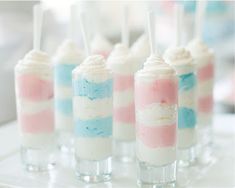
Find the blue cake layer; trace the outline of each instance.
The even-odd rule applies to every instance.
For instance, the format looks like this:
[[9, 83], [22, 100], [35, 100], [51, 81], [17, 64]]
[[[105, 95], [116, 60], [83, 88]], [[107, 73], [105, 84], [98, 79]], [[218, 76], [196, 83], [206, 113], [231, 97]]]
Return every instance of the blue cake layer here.
[[65, 115], [71, 115], [73, 111], [72, 99], [55, 99], [55, 110]]
[[178, 112], [178, 128], [182, 129], [183, 128], [194, 128], [196, 124], [196, 112], [192, 109], [184, 107], [179, 107]]
[[195, 77], [194, 73], [190, 73], [188, 74], [180, 75], [179, 78], [179, 90], [189, 90], [195, 86], [196, 84], [196, 75]]
[[79, 119], [75, 120], [75, 134], [76, 136], [85, 137], [108, 137], [112, 135], [112, 116], [109, 117], [92, 119], [88, 120], [83, 120]]
[[83, 96], [87, 97], [92, 100], [96, 99], [100, 99], [105, 98], [112, 97], [113, 87], [113, 83], [112, 79], [107, 80], [103, 82], [95, 83], [97, 82], [92, 82], [82, 78], [78, 78], [80, 79], [73, 81], [73, 85], [74, 95], [77, 96]]
[[77, 66], [74, 64], [57, 64], [55, 67], [54, 72], [55, 84], [65, 86], [72, 86], [72, 70]]

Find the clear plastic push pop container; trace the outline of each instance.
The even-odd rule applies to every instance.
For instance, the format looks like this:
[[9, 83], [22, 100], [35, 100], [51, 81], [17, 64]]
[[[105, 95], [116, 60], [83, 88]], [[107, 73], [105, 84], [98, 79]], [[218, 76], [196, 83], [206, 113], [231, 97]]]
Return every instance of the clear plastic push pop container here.
[[115, 158], [119, 161], [126, 162], [135, 161], [135, 115], [134, 92], [134, 74], [138, 69], [138, 65], [135, 58], [130, 54], [130, 50], [123, 44], [117, 44], [114, 48], [108, 59], [107, 63], [113, 73], [114, 77], [113, 111], [113, 154]]
[[54, 105], [53, 101], [54, 97], [53, 86], [53, 71], [52, 66], [50, 63], [48, 55], [43, 52], [35, 50], [32, 50], [15, 66], [15, 83], [17, 107], [18, 124], [20, 132], [21, 144], [21, 156], [22, 162], [26, 169], [32, 171], [43, 171], [52, 168], [55, 164], [55, 152], [56, 148], [55, 145], [54, 122]]
[[73, 144], [73, 111], [72, 98], [73, 94], [72, 89], [72, 71], [75, 67], [81, 63], [83, 59], [83, 55], [80, 51], [75, 43], [71, 40], [67, 38], [58, 49], [56, 54], [54, 58], [54, 76], [55, 106], [55, 121], [57, 136], [57, 140], [59, 148], [63, 151], [71, 151]]
[[158, 187], [167, 187], [175, 185], [176, 177], [176, 152], [177, 130], [177, 102], [178, 94], [177, 87], [178, 89], [177, 78], [174, 69], [164, 62], [162, 58], [157, 55], [151, 55], [144, 64], [144, 68], [137, 72], [135, 78], [135, 93], [136, 115], [136, 137], [137, 169], [137, 181], [140, 186]]
[[196, 66], [195, 65], [192, 57], [189, 51], [182, 47], [170, 47], [166, 52], [164, 56], [167, 63], [175, 69], [178, 79], [178, 128], [177, 134], [178, 134], [177, 140], [178, 140], [177, 146], [178, 148], [177, 154], [178, 162], [179, 166], [188, 166], [194, 164], [196, 160], [196, 150], [197, 136], [196, 123], [197, 117], [196, 110], [197, 112], [196, 105], [196, 89], [197, 89], [196, 85], [197, 79], [195, 74], [196, 70]]
[[76, 173], [78, 178], [83, 181], [91, 183], [107, 181], [111, 179], [111, 174], [112, 170], [111, 166], [112, 146], [112, 109], [113, 97], [112, 99], [113, 91], [113, 82], [112, 75], [109, 69], [106, 68], [106, 63], [103, 57], [99, 55], [91, 55], [84, 62], [73, 71], [73, 90], [74, 96], [73, 100], [74, 112], [74, 121], [75, 125], [74, 129], [75, 133], [75, 145]]
[[204, 42], [198, 38], [189, 43], [188, 48], [192, 55], [195, 60], [195, 63], [197, 67], [197, 81], [198, 85], [197, 94], [197, 101], [198, 123], [198, 132], [199, 148], [199, 152], [201, 156], [206, 155], [202, 158], [210, 158], [212, 139], [213, 141], [212, 134], [213, 109], [213, 91], [214, 69], [214, 63], [213, 65], [214, 58], [214, 54], [212, 50], [208, 48]]

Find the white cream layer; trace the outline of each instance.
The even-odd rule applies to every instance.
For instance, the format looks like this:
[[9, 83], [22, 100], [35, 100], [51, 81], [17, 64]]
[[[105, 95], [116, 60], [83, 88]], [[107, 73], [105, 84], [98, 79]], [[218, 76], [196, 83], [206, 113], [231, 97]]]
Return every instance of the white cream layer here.
[[212, 95], [213, 93], [213, 79], [210, 79], [202, 82], [198, 81], [198, 86], [197, 84], [198, 89], [197, 91], [197, 95], [201, 97], [204, 96]]
[[59, 99], [67, 98], [71, 98], [73, 95], [72, 87], [62, 86], [58, 86], [54, 88], [55, 94], [55, 98], [61, 98]]
[[25, 133], [21, 132], [20, 135], [21, 142], [22, 146], [30, 148], [43, 148], [47, 147], [52, 146], [55, 144], [56, 140], [55, 134], [53, 133], [39, 133], [35, 134]]
[[129, 105], [133, 103], [134, 101], [134, 90], [132, 89], [127, 89], [129, 90], [125, 90], [120, 92], [114, 91], [113, 94], [113, 104], [115, 108], [128, 106]]
[[23, 59], [19, 61], [15, 68], [15, 71], [17, 75], [28, 73], [33, 74], [44, 80], [47, 80], [52, 81], [53, 79], [53, 70], [52, 65], [50, 62], [49, 56], [45, 53], [41, 51], [33, 50], [32, 50], [28, 53], [27, 53]]
[[103, 160], [109, 157], [111, 157], [112, 153], [112, 138], [86, 138], [79, 137], [75, 138], [75, 153], [76, 157], [87, 160]]
[[174, 123], [176, 123], [177, 108], [176, 105], [164, 105], [157, 103], [147, 106], [144, 110], [136, 110], [136, 121], [141, 124], [143, 124], [147, 126], [155, 126], [170, 125]]
[[73, 119], [73, 115], [64, 115], [64, 114], [57, 111], [55, 111], [55, 117], [56, 115], [55, 121], [56, 129], [59, 130], [72, 131], [73, 129], [74, 124]]
[[113, 138], [117, 140], [124, 141], [131, 141], [135, 140], [135, 128], [133, 124], [124, 123], [118, 122], [113, 122]]
[[150, 148], [146, 146], [139, 140], [137, 140], [136, 148], [137, 156], [140, 161], [148, 162], [149, 164], [159, 166], [170, 164], [176, 161], [176, 148], [174, 147], [170, 147], [154, 148]]
[[110, 53], [113, 47], [110, 41], [103, 36], [99, 34], [100, 35], [96, 35], [93, 39], [91, 43], [91, 51], [94, 53], [99, 52], [103, 52]]
[[178, 129], [177, 134], [177, 139], [178, 137], [177, 144], [178, 148], [181, 149], [185, 149], [195, 145], [196, 143], [197, 137], [196, 139], [197, 134], [196, 133], [196, 129], [194, 128], [187, 128], [185, 129]]
[[80, 79], [78, 78], [81, 77], [81, 76], [89, 81], [99, 83], [99, 82], [103, 82], [107, 80], [112, 78], [112, 76], [111, 72], [109, 68], [107, 68], [105, 60], [101, 55], [93, 55], [87, 57], [80, 66], [78, 66], [72, 71], [73, 77], [74, 80]]
[[181, 107], [187, 107], [193, 109], [196, 107], [196, 91], [197, 93], [195, 86], [194, 88], [186, 91], [180, 91], [178, 94], [178, 106]]
[[73, 107], [74, 117], [77, 118], [85, 120], [90, 119], [92, 119], [98, 117], [107, 117], [112, 115], [112, 110], [113, 106], [112, 104], [113, 102], [112, 98], [105, 98], [103, 99], [89, 100], [87, 97], [75, 96], [73, 98]]
[[60, 64], [75, 64], [77, 65], [81, 63], [84, 58], [84, 54], [82, 53], [78, 47], [75, 42], [69, 39], [67, 39], [58, 47], [54, 60], [54, 62]]
[[211, 126], [212, 122], [212, 113], [206, 113], [198, 112], [198, 116], [197, 121], [198, 128], [202, 128], [207, 126]]
[[44, 101], [32, 102], [24, 99], [18, 98], [17, 103], [17, 110], [22, 113], [25, 114], [33, 114], [49, 109], [53, 109], [54, 101], [53, 99]]

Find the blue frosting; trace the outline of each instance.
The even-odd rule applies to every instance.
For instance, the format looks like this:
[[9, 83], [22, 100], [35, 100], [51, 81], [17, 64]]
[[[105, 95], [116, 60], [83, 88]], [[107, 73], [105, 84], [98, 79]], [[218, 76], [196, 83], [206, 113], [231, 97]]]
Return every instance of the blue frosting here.
[[178, 110], [178, 126], [180, 129], [189, 128], [194, 128], [196, 124], [196, 115], [195, 111], [189, 108], [184, 107], [180, 107]]
[[57, 64], [55, 67], [54, 77], [55, 79], [55, 84], [66, 86], [72, 86], [72, 70], [77, 66], [74, 64]]
[[181, 75], [179, 77], [179, 90], [188, 90], [194, 87], [196, 83], [196, 78], [194, 74], [195, 73], [191, 73], [187, 74]]
[[100, 99], [113, 96], [112, 95], [113, 86], [113, 82], [112, 79], [107, 80], [99, 83], [91, 82], [85, 79], [80, 78], [77, 80], [73, 81], [73, 85], [74, 93], [75, 96], [85, 96], [92, 100], [95, 99]]
[[112, 135], [112, 117], [110, 116], [111, 117], [99, 118], [87, 120], [83, 120], [79, 119], [75, 120], [75, 134], [76, 136], [85, 137], [108, 137]]
[[72, 101], [72, 99], [55, 99], [55, 109], [65, 115], [71, 115], [73, 110]]

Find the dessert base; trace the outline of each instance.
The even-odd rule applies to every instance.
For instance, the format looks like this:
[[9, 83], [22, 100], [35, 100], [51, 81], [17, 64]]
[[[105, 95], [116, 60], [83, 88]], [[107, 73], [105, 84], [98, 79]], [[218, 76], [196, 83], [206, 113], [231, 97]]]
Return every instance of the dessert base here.
[[135, 141], [128, 141], [114, 140], [113, 143], [113, 155], [115, 160], [122, 162], [134, 162], [136, 158], [135, 147]]
[[73, 152], [74, 150], [73, 148], [74, 144], [74, 140], [73, 135], [71, 131], [58, 130], [57, 133], [57, 143], [60, 151], [67, 153], [69, 152]]
[[46, 147], [38, 149], [32, 148], [21, 147], [21, 157], [22, 163], [26, 169], [26, 170], [31, 171], [45, 171], [53, 169], [53, 168], [55, 165], [56, 159], [55, 161], [56, 152], [55, 154], [56, 148], [52, 146], [50, 147]]
[[196, 164], [197, 157], [196, 152], [196, 147], [194, 146], [187, 148], [179, 148], [177, 152], [178, 167], [181, 168], [192, 166]]
[[171, 187], [175, 187], [176, 179], [176, 161], [170, 164], [169, 164], [162, 166], [157, 166], [151, 165], [145, 162], [137, 161], [137, 182], [138, 186], [142, 187], [151, 188], [158, 188], [162, 187], [166, 188]]
[[87, 160], [79, 158], [76, 157], [76, 175], [78, 179], [84, 182], [89, 183], [94, 183], [110, 181], [111, 179], [112, 168], [111, 165], [111, 157], [107, 158], [103, 160]]

